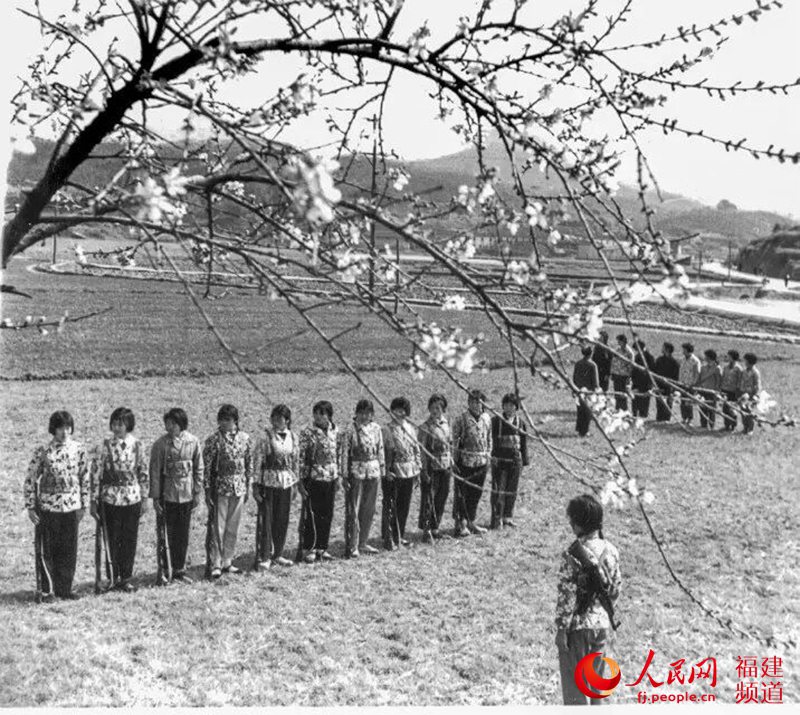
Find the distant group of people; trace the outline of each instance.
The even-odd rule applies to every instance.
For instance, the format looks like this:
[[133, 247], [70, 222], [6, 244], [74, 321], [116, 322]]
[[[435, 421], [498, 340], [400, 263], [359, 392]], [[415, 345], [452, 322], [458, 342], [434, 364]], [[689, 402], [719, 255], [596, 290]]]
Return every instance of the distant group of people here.
[[[328, 550], [337, 490], [344, 487], [346, 557], [353, 558], [379, 550], [369, 543], [379, 487], [382, 493], [381, 532], [383, 548], [390, 551], [409, 544], [405, 530], [415, 484], [421, 487], [419, 526], [426, 544], [445, 537], [441, 527], [452, 481], [454, 537], [465, 537], [487, 531], [475, 521], [487, 474], [491, 473], [491, 528], [511, 527], [521, 471], [528, 462], [527, 436], [515, 393], [502, 397], [502, 413], [489, 417], [484, 392], [470, 391], [466, 410], [449, 423], [445, 395], [433, 394], [428, 401], [429, 418], [416, 430], [410, 422], [411, 404], [402, 396], [390, 403], [391, 420], [382, 427], [374, 421], [374, 405], [366, 398], [357, 402], [353, 420], [341, 429], [333, 422], [333, 404], [322, 400], [312, 407], [312, 423], [297, 434], [292, 428], [292, 411], [282, 403], [271, 410], [270, 425], [255, 439], [239, 428], [239, 414], [235, 405], [223, 404], [217, 413], [217, 430], [203, 442], [189, 432], [187, 413], [175, 407], [163, 415], [165, 433], [154, 442], [148, 460], [143, 443], [133, 435], [136, 416], [124, 406], [113, 411], [109, 419], [110, 435], [92, 453], [72, 437], [75, 422], [69, 412], [57, 411], [49, 419], [50, 443], [35, 449], [24, 485], [26, 508], [35, 527], [37, 591], [41, 600], [77, 597], [72, 588], [77, 556], [78, 526], [87, 508], [96, 522], [96, 590], [112, 588], [131, 592], [139, 522], [151, 499], [156, 513], [159, 582], [192, 582], [185, 569], [192, 514], [204, 501], [207, 508], [206, 539], [206, 578], [241, 572], [233, 563], [244, 505], [252, 494], [257, 504], [254, 570], [294, 564], [284, 556], [293, 495], [298, 491], [302, 499], [296, 560], [308, 563], [333, 559]], [[109, 584], [99, 589], [102, 558]]]
[[717, 351], [705, 349], [703, 362], [696, 356], [694, 344], [687, 342], [682, 344], [683, 360], [674, 357], [675, 346], [670, 342], [663, 342], [660, 356], [655, 359], [643, 340], [637, 338], [631, 347], [625, 334], [619, 334], [615, 351], [608, 347], [609, 333], [601, 331], [599, 344], [582, 347], [582, 356], [573, 369], [573, 383], [582, 392], [577, 409], [576, 430], [582, 437], [588, 433], [592, 417], [591, 405], [586, 395], [600, 391], [612, 395], [617, 410], [628, 411], [635, 417], [649, 419], [651, 399], [655, 397], [655, 417], [658, 422], [668, 422], [672, 418], [674, 400], [679, 402], [681, 423], [692, 425], [696, 406], [701, 428], [711, 430], [715, 428], [717, 413], [721, 415], [724, 430], [735, 432], [740, 414], [744, 433], [751, 434], [755, 426], [754, 406], [762, 389], [761, 375], [757, 367], [758, 357], [752, 353], [744, 353], [744, 366], [740, 361], [740, 352], [734, 349], [728, 350], [725, 364], [720, 366]]

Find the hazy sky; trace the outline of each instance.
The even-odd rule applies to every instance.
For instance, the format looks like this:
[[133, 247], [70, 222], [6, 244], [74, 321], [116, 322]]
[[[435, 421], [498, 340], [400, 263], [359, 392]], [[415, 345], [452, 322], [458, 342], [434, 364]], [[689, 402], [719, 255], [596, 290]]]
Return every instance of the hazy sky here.
[[[713, 204], [725, 197], [742, 208], [769, 209], [800, 216], [800, 165], [753, 159], [748, 155], [731, 153], [696, 140], [667, 137], [656, 131], [646, 135], [645, 148], [662, 187]], [[792, 152], [800, 150], [800, 89], [787, 96], [742, 95], [724, 102], [709, 99], [704, 93], [683, 91], [672, 95], [663, 115], [680, 118], [685, 126], [736, 140], [746, 137], [755, 147], [782, 146]], [[740, 79], [743, 85], [765, 82], [788, 82], [800, 77], [800, 54], [797, 50], [797, 38], [800, 27], [800, 0], [786, 0], [783, 10], [767, 13], [759, 23], [745, 22], [696, 78], [708, 75], [709, 83], [728, 84]], [[389, 99], [386, 132], [388, 143], [407, 159], [430, 157], [458, 151], [462, 146], [449, 128], [434, 118], [435, 108], [415, 81], [399, 81]], [[638, 0], [631, 18], [617, 35], [619, 42], [655, 38], [679, 26], [702, 25], [713, 19], [752, 8], [755, 0], [672, 0], [665, 2]], [[458, 17], [476, 6], [471, 0], [409, 0], [394, 35], [404, 39], [427, 18], [434, 35], [452, 29]], [[13, 12], [12, 6], [28, 6], [32, 3], [4, 1], [5, 72], [12, 77], [42, 42], [33, 23]], [[231, 97], [251, 104], [261, 86], [291, 79], [300, 65], [281, 58], [280, 67], [269, 66], [269, 77], [249, 78], [231, 90]], [[295, 135], [309, 143], [325, 143], [326, 133], [320, 121], [305, 122]], [[531, 2], [531, 7], [548, 18], [580, 3], [562, 0]], [[620, 178], [624, 182], [633, 182], [632, 167], [624, 164]], [[62, 3], [70, 7], [72, 0], [48, 0], [42, 6], [47, 10]], [[618, 0], [605, 0], [606, 9], [620, 6]], [[685, 49], [702, 47], [694, 43]], [[672, 47], [680, 52], [681, 44]]]

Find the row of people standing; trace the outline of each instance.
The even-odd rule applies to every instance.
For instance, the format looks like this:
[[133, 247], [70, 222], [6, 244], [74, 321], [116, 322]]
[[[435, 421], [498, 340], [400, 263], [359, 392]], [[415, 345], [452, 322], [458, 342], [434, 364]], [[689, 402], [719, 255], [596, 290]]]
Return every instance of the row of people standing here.
[[[744, 355], [744, 366], [740, 361], [740, 353], [734, 349], [728, 350], [726, 363], [720, 366], [716, 350], [706, 349], [703, 362], [695, 354], [695, 346], [689, 342], [682, 343], [683, 360], [674, 357], [675, 348], [671, 342], [663, 342], [660, 356], [655, 359], [643, 340], [637, 338], [632, 349], [625, 334], [618, 335], [616, 350], [607, 349], [608, 333], [601, 331], [599, 344], [583, 352], [583, 359], [576, 364], [573, 381], [579, 389], [608, 391], [611, 386], [617, 410], [629, 410], [636, 417], [649, 418], [651, 398], [655, 397], [656, 421], [670, 422], [675, 398], [679, 401], [681, 421], [688, 426], [693, 422], [696, 406], [701, 428], [714, 429], [717, 411], [722, 411], [724, 430], [735, 431], [740, 413], [744, 432], [749, 434], [754, 428], [753, 404], [762, 389], [761, 376], [757, 367], [758, 357], [751, 352]], [[588, 407], [585, 403], [578, 408], [577, 432], [587, 433], [591, 419]], [[589, 362], [597, 368], [595, 377]]]
[[333, 406], [326, 400], [313, 405], [312, 424], [296, 434], [292, 429], [292, 414], [285, 404], [272, 409], [269, 426], [257, 440], [239, 429], [239, 411], [232, 405], [223, 405], [218, 412], [218, 430], [203, 443], [188, 431], [188, 417], [182, 408], [172, 408], [163, 417], [165, 432], [153, 445], [148, 461], [143, 443], [134, 436], [135, 416], [128, 408], [117, 408], [108, 420], [111, 433], [92, 454], [73, 438], [74, 420], [67, 411], [52, 413], [48, 427], [53, 440], [34, 451], [24, 486], [26, 508], [36, 528], [36, 572], [43, 599], [77, 597], [72, 588], [77, 556], [78, 526], [88, 506], [107, 551], [106, 569], [109, 585], [124, 591], [135, 590], [132, 580], [140, 520], [151, 498], [156, 514], [159, 573], [166, 579], [190, 583], [186, 560], [193, 512], [205, 501], [208, 513], [206, 528], [206, 575], [211, 579], [240, 571], [234, 564], [241, 518], [250, 495], [257, 501], [255, 569], [293, 565], [284, 555], [293, 493], [298, 490], [302, 499], [297, 560], [326, 562], [337, 491], [342, 484], [345, 497], [345, 547], [348, 558], [378, 551], [368, 541], [375, 513], [379, 485], [382, 493], [381, 538], [387, 551], [407, 544], [406, 525], [415, 484], [421, 484], [419, 523], [424, 543], [439, 539], [452, 481], [454, 536], [463, 537], [486, 531], [477, 522], [477, 509], [491, 465], [492, 485], [490, 527], [513, 526], [514, 505], [522, 467], [528, 463], [526, 432], [513, 393], [503, 397], [502, 414], [491, 419], [485, 409], [486, 397], [480, 390], [469, 393], [467, 409], [450, 424], [444, 395], [431, 395], [428, 418], [417, 430], [410, 424], [411, 403], [401, 396], [390, 403], [391, 419], [382, 429], [374, 420], [374, 408], [367, 399], [358, 402], [353, 422], [340, 430], [333, 420]]

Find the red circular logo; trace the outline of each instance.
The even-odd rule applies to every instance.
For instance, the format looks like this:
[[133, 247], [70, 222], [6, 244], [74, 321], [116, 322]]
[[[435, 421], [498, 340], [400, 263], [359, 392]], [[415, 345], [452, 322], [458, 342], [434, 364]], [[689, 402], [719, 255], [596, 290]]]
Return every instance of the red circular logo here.
[[[619, 666], [613, 659], [602, 656], [601, 652], [595, 652], [587, 655], [580, 660], [576, 666], [574, 676], [577, 687], [587, 697], [595, 699], [601, 699], [609, 696], [620, 682], [621, 674]], [[594, 663], [598, 657], [610, 667], [610, 678], [604, 678], [595, 670]]]

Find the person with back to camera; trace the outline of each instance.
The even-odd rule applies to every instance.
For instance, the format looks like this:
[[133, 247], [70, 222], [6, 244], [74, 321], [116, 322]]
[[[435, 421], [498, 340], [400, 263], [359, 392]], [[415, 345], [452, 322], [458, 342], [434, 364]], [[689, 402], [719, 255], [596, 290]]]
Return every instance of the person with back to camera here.
[[[558, 577], [556, 616], [556, 636], [563, 698], [566, 705], [585, 705], [589, 699], [577, 688], [574, 674], [578, 661], [593, 652], [606, 653], [612, 631], [617, 628], [614, 609], [621, 587], [621, 576], [618, 549], [603, 537], [603, 507], [594, 496], [586, 494], [571, 499], [567, 507], [567, 516], [576, 540], [563, 552]], [[602, 677], [607, 677], [604, 660], [595, 659], [594, 670]]]

